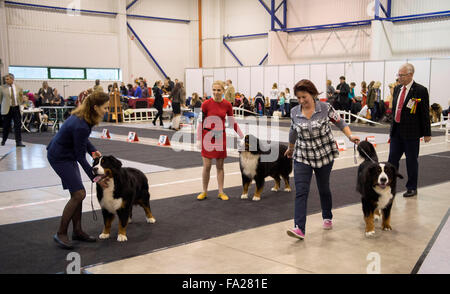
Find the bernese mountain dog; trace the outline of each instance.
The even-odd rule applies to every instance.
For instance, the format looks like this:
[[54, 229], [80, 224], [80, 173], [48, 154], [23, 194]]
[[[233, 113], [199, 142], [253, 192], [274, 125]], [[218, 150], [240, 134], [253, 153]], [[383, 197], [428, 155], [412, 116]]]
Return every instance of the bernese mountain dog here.
[[254, 179], [256, 184], [256, 189], [252, 201], [259, 201], [263, 190], [265, 179], [266, 177], [270, 176], [275, 179], [275, 185], [272, 189], [272, 191], [278, 191], [280, 188], [280, 183], [281, 177], [284, 179], [285, 185], [284, 191], [291, 192], [291, 188], [289, 182], [289, 176], [293, 167], [292, 159], [288, 158], [284, 155], [288, 147], [279, 143], [278, 153], [275, 161], [268, 162], [261, 156], [271, 154], [271, 150], [265, 151], [261, 146], [259, 139], [252, 135], [246, 135], [240, 147], [240, 169], [242, 177], [243, 191], [240, 199], [247, 199], [249, 187]]
[[97, 183], [96, 187], [98, 200], [102, 209], [104, 224], [104, 229], [98, 238], [107, 240], [110, 236], [111, 225], [117, 213], [119, 220], [119, 228], [117, 241], [122, 242], [128, 240], [126, 234], [126, 229], [132, 218], [132, 209], [133, 205], [139, 205], [144, 209], [146, 217], [147, 223], [156, 223], [155, 219], [152, 214], [150, 207], [150, 197], [148, 180], [144, 173], [134, 168], [123, 168], [121, 162], [113, 156], [103, 156], [95, 159], [93, 165], [93, 171], [96, 176], [94, 182], [107, 178], [106, 182], [108, 187], [104, 189]]
[[380, 219], [380, 210], [382, 213], [382, 229], [387, 231], [392, 229], [390, 222], [390, 215], [393, 202], [396, 192], [396, 187], [397, 177], [404, 178], [398, 172], [395, 166], [387, 162], [379, 163], [377, 154], [373, 145], [367, 141], [361, 141], [357, 148], [360, 155], [364, 160], [359, 166], [358, 170], [357, 185], [357, 191], [362, 195], [361, 200], [365, 223], [365, 234], [367, 238], [375, 234], [374, 219]]

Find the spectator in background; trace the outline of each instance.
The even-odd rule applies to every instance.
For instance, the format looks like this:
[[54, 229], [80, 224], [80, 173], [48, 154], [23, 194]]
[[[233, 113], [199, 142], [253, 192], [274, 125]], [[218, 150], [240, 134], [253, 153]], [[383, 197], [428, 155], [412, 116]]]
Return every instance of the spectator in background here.
[[14, 130], [16, 143], [16, 147], [26, 147], [22, 142], [21, 131], [21, 118], [20, 105], [22, 104], [23, 94], [22, 88], [19, 87], [14, 81], [14, 75], [9, 74], [4, 77], [5, 84], [1, 86], [0, 91], [0, 101], [2, 118], [3, 126], [3, 136], [1, 144], [3, 146], [8, 138], [9, 133], [11, 128], [11, 123], [14, 122]]
[[127, 87], [126, 87], [124, 82], [122, 82], [120, 88], [120, 92], [122, 96], [126, 96], [128, 95], [128, 91]]
[[261, 92], [258, 92], [256, 96], [255, 97], [255, 104], [256, 112], [261, 116], [265, 114], [265, 103], [263, 95], [262, 96]]
[[142, 91], [142, 98], [146, 98], [150, 97], [149, 92], [147, 85], [147, 83], [145, 81], [141, 81], [140, 83], [140, 87]]
[[289, 88], [286, 88], [285, 91], [286, 98], [289, 104], [289, 111], [287, 115], [289, 117], [290, 117], [290, 113], [293, 108], [298, 105], [298, 100], [295, 96], [291, 94]]
[[54, 96], [50, 103], [51, 103], [52, 106], [64, 106], [64, 100], [62, 96], [61, 96], [56, 88], [53, 89], [53, 94]]
[[350, 90], [348, 96], [349, 101], [348, 102], [348, 106], [347, 111], [349, 111], [351, 110], [354, 103], [356, 103], [355, 89], [356, 85], [354, 82], [351, 82], [350, 85]]
[[332, 81], [331, 80], [327, 80], [326, 83], [327, 88], [326, 89], [327, 98], [327, 102], [334, 107], [336, 106], [336, 93], [335, 89], [332, 85]]
[[189, 109], [190, 107], [193, 111], [197, 108], [200, 108], [202, 104], [202, 102], [198, 94], [194, 92], [192, 95], [192, 98]]
[[227, 80], [226, 83], [225, 100], [227, 100], [229, 102], [234, 106], [235, 102], [235, 89], [233, 85], [231, 80]]
[[127, 87], [128, 89], [127, 96], [131, 96], [132, 98], [134, 96], [134, 92], [135, 92], [133, 88], [133, 85], [132, 84], [128, 84]]
[[171, 129], [178, 130], [179, 130], [180, 119], [181, 113], [181, 106], [186, 104], [185, 103], [185, 97], [183, 97], [183, 92], [181, 83], [177, 83], [171, 93], [170, 98], [172, 102], [173, 116]]
[[160, 122], [160, 126], [164, 126], [162, 118], [163, 112], [164, 98], [162, 97], [163, 93], [162, 86], [162, 82], [158, 80], [159, 81], [156, 81], [154, 86], [152, 90], [154, 94], [155, 98], [155, 103], [154, 101], [153, 107], [157, 109], [158, 113], [157, 114], [152, 122], [155, 127], [156, 125], [156, 121], [159, 117]]
[[349, 105], [348, 93], [349, 95], [350, 88], [348, 84], [344, 81], [346, 80], [344, 76], [340, 76], [340, 83], [337, 87], [336, 93], [338, 93], [338, 97], [336, 105], [338, 108], [336, 109], [342, 110], [346, 110], [349, 108], [348, 103]]
[[167, 80], [169, 85], [169, 92], [170, 92], [174, 89], [175, 85], [175, 84], [173, 81], [172, 82], [170, 77], [166, 77]]
[[278, 106], [279, 92], [277, 84], [278, 83], [274, 83], [271, 91], [270, 92], [270, 116], [273, 116], [273, 112], [277, 110]]
[[48, 106], [53, 98], [53, 92], [52, 88], [48, 86], [48, 82], [46, 81], [44, 81], [38, 93], [38, 107], [41, 106]]
[[361, 92], [360, 92], [362, 96], [361, 106], [364, 107], [367, 103], [367, 85], [365, 81], [362, 81], [361, 84]]
[[164, 83], [164, 85], [162, 85], [161, 90], [163, 91], [163, 95], [170, 95], [172, 88], [171, 88], [168, 80], [166, 79]]
[[136, 89], [133, 96], [137, 98], [142, 98], [142, 90], [140, 86], [140, 82], [138, 81], [135, 82], [136, 85]]
[[379, 117], [380, 117], [379, 104], [381, 100], [381, 92], [380, 87], [381, 83], [377, 81], [373, 84], [373, 88], [372, 86], [369, 91], [367, 100], [367, 104], [371, 112], [372, 121], [378, 121]]
[[95, 82], [95, 86], [93, 87], [93, 91], [95, 92], [99, 91], [102, 92], [104, 91], [101, 85], [100, 86], [100, 81], [98, 78]]
[[283, 92], [280, 93], [279, 102], [279, 107], [281, 111], [282, 115], [283, 118], [285, 115], [285, 108], [286, 100], [285, 93]]

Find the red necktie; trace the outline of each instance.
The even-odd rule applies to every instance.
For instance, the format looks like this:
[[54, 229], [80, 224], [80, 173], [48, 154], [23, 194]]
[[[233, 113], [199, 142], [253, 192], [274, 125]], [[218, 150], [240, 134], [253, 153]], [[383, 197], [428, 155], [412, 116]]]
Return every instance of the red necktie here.
[[402, 91], [398, 105], [397, 111], [395, 117], [395, 121], [398, 123], [400, 123], [401, 113], [402, 109], [405, 99], [406, 90], [406, 86], [404, 86]]

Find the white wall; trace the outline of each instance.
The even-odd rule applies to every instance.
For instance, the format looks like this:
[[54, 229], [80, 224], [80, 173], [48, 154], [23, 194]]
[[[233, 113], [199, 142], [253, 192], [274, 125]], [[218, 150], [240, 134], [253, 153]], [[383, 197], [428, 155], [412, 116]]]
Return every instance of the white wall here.
[[[203, 75], [197, 72], [190, 81], [198, 88], [202, 88], [202, 77], [206, 75], [214, 75], [214, 80], [223, 80], [228, 77], [226, 73], [244, 70], [250, 73], [238, 76], [233, 82], [238, 92], [242, 91], [248, 97], [248, 88], [250, 88], [250, 97], [254, 97], [260, 91], [263, 95], [268, 96], [273, 83], [277, 83], [280, 90], [288, 88], [292, 91], [294, 84], [302, 79], [310, 79], [321, 93], [318, 98], [326, 98], [326, 79], [332, 80], [332, 85], [336, 88], [340, 76], [345, 76], [347, 84], [355, 81], [355, 96], [361, 96], [361, 82], [365, 81], [367, 85], [372, 81], [381, 83], [382, 98], [386, 100], [389, 95], [389, 84], [395, 82], [399, 67], [406, 62], [413, 64], [415, 68], [414, 80], [427, 88], [430, 94], [430, 104], [437, 103], [444, 107], [449, 104], [450, 96], [447, 85], [450, 72], [450, 58], [437, 58], [435, 59], [410, 59], [375, 61], [370, 60], [358, 62], [326, 63], [319, 63], [288, 65], [270, 65], [264, 66], [200, 69], [186, 69], [186, 74], [190, 71], [203, 71]], [[246, 85], [241, 90], [238, 85]]]
[[[4, 63], [9, 65], [114, 68], [123, 68], [123, 82], [128, 83], [141, 76], [147, 79], [150, 86], [157, 80], [162, 80], [164, 76], [131, 33], [126, 27], [127, 20], [167, 75], [174, 79], [184, 80], [184, 68], [198, 66], [198, 33], [197, 0], [178, 0], [156, 1], [140, 0], [126, 12], [132, 14], [191, 20], [189, 24], [177, 22], [148, 20], [118, 16], [83, 14], [73, 16], [54, 10], [29, 8], [21, 6], [7, 5], [2, 11], [6, 14], [7, 38], [1, 43], [7, 48], [0, 51]], [[125, 11], [124, 7], [131, 0], [98, 0], [94, 1], [80, 0], [80, 9], [115, 12]], [[77, 95], [83, 90], [93, 85], [93, 81], [52, 80], [48, 82], [60, 88], [66, 84], [66, 95]], [[51, 6], [66, 7], [71, 3], [77, 3], [73, 0], [23, 0], [19, 2]], [[21, 85], [36, 93], [42, 81], [20, 81]], [[102, 82], [104, 89], [111, 82]]]

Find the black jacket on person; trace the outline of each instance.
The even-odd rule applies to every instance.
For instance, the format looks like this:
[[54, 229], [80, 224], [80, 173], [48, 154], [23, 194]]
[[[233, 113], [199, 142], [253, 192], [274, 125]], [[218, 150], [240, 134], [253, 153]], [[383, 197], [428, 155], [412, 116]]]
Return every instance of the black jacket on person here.
[[153, 91], [155, 97], [155, 101], [153, 107], [157, 108], [162, 108], [164, 104], [164, 98], [162, 96], [162, 90], [157, 87], [153, 87], [152, 91]]
[[[393, 119], [390, 130], [390, 136], [393, 136], [393, 129], [394, 127], [398, 128], [400, 137], [407, 140], [416, 139], [425, 136], [431, 136], [431, 129], [429, 111], [429, 96], [427, 88], [415, 82], [414, 81], [403, 104], [401, 114], [400, 123], [396, 123], [395, 119], [397, 104], [400, 97], [400, 93], [403, 86], [399, 85], [394, 88], [392, 109]], [[421, 99], [421, 101], [417, 103], [417, 108], [415, 113], [411, 113], [411, 109], [406, 107], [408, 103], [412, 98], [417, 99]]]
[[344, 82], [339, 84], [336, 89], [341, 91], [338, 94], [338, 102], [342, 105], [346, 105], [350, 102], [349, 101], [348, 95], [350, 91], [350, 88], [348, 84]]

